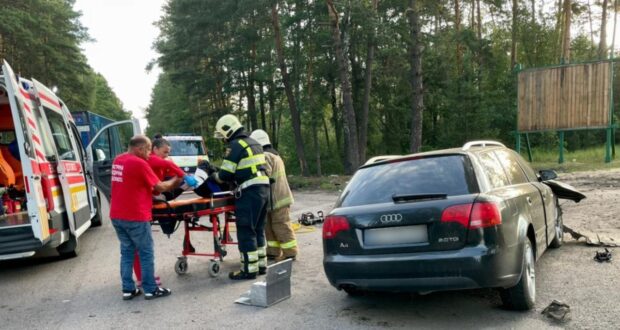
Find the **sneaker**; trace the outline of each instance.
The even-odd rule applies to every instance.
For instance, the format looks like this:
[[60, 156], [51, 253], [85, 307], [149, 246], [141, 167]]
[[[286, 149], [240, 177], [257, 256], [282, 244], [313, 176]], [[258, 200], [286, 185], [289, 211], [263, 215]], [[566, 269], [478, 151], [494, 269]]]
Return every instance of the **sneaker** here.
[[267, 267], [259, 267], [258, 275], [265, 275], [267, 272]]
[[239, 270], [241, 271], [231, 272], [229, 274], [229, 278], [232, 280], [243, 280], [256, 279], [256, 273], [244, 273], [246, 272]]
[[148, 300], [149, 300], [157, 298], [169, 296], [171, 294], [171, 290], [167, 288], [159, 287], [153, 292], [151, 293], [145, 293], [145, 299]]
[[131, 291], [123, 291], [123, 300], [130, 300], [137, 296], [138, 296], [141, 294], [141, 290], [137, 288], [135, 290]]

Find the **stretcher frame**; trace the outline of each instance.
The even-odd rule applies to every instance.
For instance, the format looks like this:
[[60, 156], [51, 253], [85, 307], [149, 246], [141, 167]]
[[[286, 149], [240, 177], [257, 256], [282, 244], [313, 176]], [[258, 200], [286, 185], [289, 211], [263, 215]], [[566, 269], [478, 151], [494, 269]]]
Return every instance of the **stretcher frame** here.
[[[153, 209], [153, 221], [158, 221], [162, 220], [183, 222], [184, 233], [183, 248], [175, 264], [175, 272], [180, 275], [186, 274], [188, 270], [188, 256], [211, 257], [207, 271], [211, 277], [217, 277], [220, 272], [220, 263], [227, 254], [226, 246], [239, 244], [230, 236], [230, 223], [237, 222], [234, 214], [235, 210], [234, 201], [234, 193], [229, 191], [212, 194], [211, 198], [198, 198], [172, 202], [176, 205], [184, 206], [208, 203], [209, 207], [204, 209], [197, 209], [180, 212], [173, 212], [169, 202], [154, 204]], [[209, 232], [210, 230], [213, 234], [213, 252], [196, 252], [191, 243], [191, 232]], [[211, 227], [203, 225], [199, 223], [199, 217], [208, 216]], [[219, 215], [224, 215], [224, 225], [220, 226], [219, 219]], [[229, 201], [224, 205], [217, 205], [223, 201]], [[162, 208], [168, 210], [168, 212], [161, 212]]]

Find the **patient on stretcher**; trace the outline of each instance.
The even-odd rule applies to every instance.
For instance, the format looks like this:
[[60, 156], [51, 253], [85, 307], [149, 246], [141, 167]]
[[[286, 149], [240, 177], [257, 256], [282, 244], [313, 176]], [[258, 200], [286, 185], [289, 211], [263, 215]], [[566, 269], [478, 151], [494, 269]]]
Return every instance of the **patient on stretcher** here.
[[[209, 162], [204, 160], [199, 163], [193, 176], [197, 182], [197, 186], [192, 191], [199, 196], [205, 198], [211, 198], [213, 193], [229, 190], [225, 184], [220, 185], [214, 181], [209, 179], [209, 175], [217, 170]], [[156, 196], [156, 200], [169, 201], [174, 200], [184, 192], [192, 190], [191, 186], [184, 184], [171, 193], [163, 193], [158, 199]]]
[[211, 197], [211, 194], [227, 190], [226, 188], [214, 181], [209, 179], [210, 174], [218, 170], [207, 161], [203, 160], [198, 164], [194, 177], [198, 183], [198, 187], [194, 188], [194, 193], [202, 197]]

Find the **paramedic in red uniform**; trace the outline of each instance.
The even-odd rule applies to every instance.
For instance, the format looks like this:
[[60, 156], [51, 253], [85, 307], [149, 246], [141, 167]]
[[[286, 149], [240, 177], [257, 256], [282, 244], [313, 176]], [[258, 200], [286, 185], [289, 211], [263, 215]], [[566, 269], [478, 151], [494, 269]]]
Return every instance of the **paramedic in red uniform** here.
[[177, 187], [181, 182], [181, 178], [176, 177], [164, 182], [160, 181], [147, 162], [151, 149], [151, 142], [146, 136], [138, 135], [132, 138], [129, 144], [128, 152], [121, 154], [114, 159], [112, 170], [112, 177], [110, 217], [120, 242], [121, 257], [120, 266], [123, 295], [124, 300], [131, 299], [141, 293], [136, 287], [133, 278], [133, 263], [134, 251], [138, 251], [142, 268], [143, 289], [145, 293], [145, 299], [151, 299], [171, 295], [170, 289], [158, 287], [155, 282], [154, 273], [154, 254], [150, 223], [152, 216], [151, 212], [153, 191], [160, 192], [169, 191]]
[[186, 174], [183, 170], [170, 160], [168, 159], [171, 149], [170, 143], [160, 135], [157, 135], [152, 142], [152, 151], [147, 161], [157, 176], [161, 180], [175, 176], [183, 178], [186, 188], [181, 187], [177, 188], [170, 192], [164, 192], [165, 200], [167, 201], [175, 199], [187, 189], [197, 187], [198, 183], [194, 177]]
[[[194, 187], [198, 184], [196, 180], [193, 176], [186, 175], [184, 171], [171, 161], [168, 159], [171, 149], [170, 143], [160, 135], [156, 135], [152, 142], [152, 151], [147, 161], [150, 166], [160, 181], [164, 181], [166, 178], [177, 177], [183, 178], [186, 185], [190, 187]], [[185, 190], [179, 187], [170, 192], [157, 193], [155, 198], [167, 201], [177, 198]], [[136, 250], [133, 266], [138, 288], [142, 286], [141, 266], [138, 253]], [[156, 284], [161, 286], [161, 281], [159, 276], [155, 276]]]

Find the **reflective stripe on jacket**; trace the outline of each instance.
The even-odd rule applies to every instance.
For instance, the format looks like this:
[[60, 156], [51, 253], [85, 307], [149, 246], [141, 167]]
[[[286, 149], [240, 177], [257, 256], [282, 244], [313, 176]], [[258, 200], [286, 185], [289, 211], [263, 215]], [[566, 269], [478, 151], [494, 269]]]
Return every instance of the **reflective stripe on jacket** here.
[[234, 134], [229, 141], [230, 152], [226, 155], [220, 168], [217, 174], [218, 180], [230, 182], [233, 181], [242, 189], [256, 184], [265, 185], [269, 185], [269, 179], [265, 172], [266, 161], [261, 147], [259, 143], [252, 139], [241, 129]]

